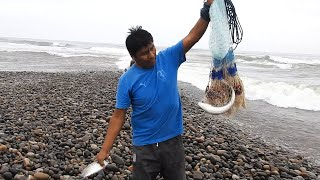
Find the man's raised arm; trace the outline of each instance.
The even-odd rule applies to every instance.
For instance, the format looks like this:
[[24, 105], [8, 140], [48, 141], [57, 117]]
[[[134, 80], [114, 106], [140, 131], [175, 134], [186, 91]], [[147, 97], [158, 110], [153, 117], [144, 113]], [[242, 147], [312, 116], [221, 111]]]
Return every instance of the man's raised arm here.
[[200, 16], [201, 14], [201, 16], [197, 22], [186, 37], [183, 40], [184, 53], [187, 53], [201, 38], [205, 32], [207, 28], [210, 21], [209, 14], [210, 5], [212, 4], [213, 0], [207, 0], [204, 4], [203, 8], [201, 10]]

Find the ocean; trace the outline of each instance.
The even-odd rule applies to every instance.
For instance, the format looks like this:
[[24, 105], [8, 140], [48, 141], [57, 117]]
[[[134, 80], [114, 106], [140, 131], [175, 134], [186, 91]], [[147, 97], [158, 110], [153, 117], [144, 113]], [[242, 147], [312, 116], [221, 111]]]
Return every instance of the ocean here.
[[[291, 151], [301, 154], [316, 164], [320, 165], [320, 55], [312, 55], [277, 53], [263, 52], [239, 52], [235, 50], [239, 77], [243, 80], [247, 102], [247, 108], [240, 111], [235, 116], [230, 118], [229, 122], [254, 137], [263, 139], [267, 143], [275, 144]], [[10, 38], [0, 38], [0, 71], [20, 71], [53, 72], [93, 71], [116, 70], [123, 70], [128, 67], [131, 59], [124, 45], [95, 43], [42, 40]], [[211, 63], [211, 55], [209, 51], [204, 49], [192, 49], [187, 55], [187, 61], [180, 66], [178, 78], [180, 81], [190, 83], [203, 92], [209, 80], [209, 74]], [[157, 47], [158, 51], [165, 47]]]

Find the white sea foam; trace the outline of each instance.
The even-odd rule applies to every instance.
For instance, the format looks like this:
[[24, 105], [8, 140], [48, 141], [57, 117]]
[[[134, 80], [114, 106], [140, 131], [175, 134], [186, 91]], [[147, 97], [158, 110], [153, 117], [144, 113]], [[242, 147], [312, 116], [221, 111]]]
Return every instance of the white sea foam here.
[[271, 59], [277, 62], [289, 64], [305, 64], [314, 65], [318, 65], [320, 64], [320, 60], [314, 59], [300, 59], [284, 57], [276, 56], [270, 56]]
[[243, 61], [247, 61], [246, 59], [242, 59], [241, 57], [244, 57], [249, 59], [249, 61], [253, 61], [258, 62], [256, 61], [266, 60], [274, 63], [289, 64], [300, 64], [315, 65], [319, 65], [320, 63], [320, 58], [319, 56], [305, 55], [295, 55], [297, 56], [291, 55], [268, 55], [264, 54], [259, 55], [247, 54], [239, 54], [240, 56], [240, 58], [238, 58], [241, 62]]
[[285, 82], [267, 82], [253, 79], [244, 77], [242, 77], [245, 86], [246, 92], [246, 97], [250, 100], [262, 100], [279, 107], [290, 108], [296, 108], [308, 110], [320, 111], [320, 93], [318, 89], [309, 86], [305, 84], [299, 84], [295, 85], [293, 84], [289, 84]]
[[181, 66], [179, 69], [178, 76], [178, 80], [180, 81], [187, 82], [192, 84], [198, 88], [204, 91], [209, 81], [210, 64], [190, 63], [189, 62], [181, 65]]
[[133, 59], [128, 55], [126, 56], [124, 56], [118, 59], [120, 60], [116, 62], [116, 64], [118, 67], [118, 68], [122, 70], [127, 69], [129, 68], [131, 59]]
[[242, 59], [237, 59], [237, 63], [238, 62], [245, 64], [263, 65], [269, 66], [273, 66], [277, 67], [281, 69], [290, 69], [292, 68], [292, 64], [278, 63], [271, 62], [266, 60], [258, 60], [250, 61], [246, 61]]
[[118, 54], [123, 55], [128, 54], [127, 50], [125, 49], [118, 48], [102, 47], [94, 47], [90, 48], [90, 50], [97, 53], [108, 54]]
[[53, 46], [64, 47], [68, 44], [67, 43], [55, 42], [52, 43]]

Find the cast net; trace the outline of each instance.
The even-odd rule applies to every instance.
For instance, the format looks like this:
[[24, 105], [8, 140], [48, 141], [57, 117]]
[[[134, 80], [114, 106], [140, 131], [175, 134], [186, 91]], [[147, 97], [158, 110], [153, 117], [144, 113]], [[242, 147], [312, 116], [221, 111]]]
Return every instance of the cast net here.
[[[237, 72], [237, 67], [235, 61], [234, 50], [241, 41], [242, 39], [243, 32], [236, 14], [235, 9], [231, 1], [232, 0], [215, 0], [210, 7], [210, 16], [211, 30], [209, 42], [209, 48], [212, 56], [212, 60], [208, 84], [205, 92], [205, 96], [203, 102], [214, 107], [225, 107], [229, 104], [228, 108], [222, 108], [216, 112], [208, 110], [199, 104], [204, 110], [214, 114], [225, 113], [229, 115], [233, 114], [242, 107], [245, 107], [245, 100], [243, 83]], [[235, 95], [234, 102], [230, 102], [233, 95]]]

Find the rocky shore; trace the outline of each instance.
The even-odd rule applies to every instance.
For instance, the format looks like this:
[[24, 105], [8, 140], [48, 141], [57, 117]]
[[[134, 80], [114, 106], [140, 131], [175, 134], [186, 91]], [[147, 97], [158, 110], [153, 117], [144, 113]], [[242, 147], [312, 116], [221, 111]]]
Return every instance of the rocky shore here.
[[[42, 72], [0, 72], [0, 179], [14, 179], [18, 180], [31, 179], [81, 179], [80, 174], [83, 169], [94, 160], [95, 156], [99, 151], [104, 139], [109, 120], [115, 106], [115, 93], [120, 72], [107, 71], [103, 72], [46, 73]], [[199, 180], [204, 179], [252, 179], [256, 180], [263, 179], [273, 180], [280, 179], [320, 179], [320, 169], [310, 163], [300, 155], [288, 152], [276, 146], [268, 145], [259, 139], [250, 137], [244, 132], [226, 123], [227, 118], [220, 116], [212, 116], [199, 109], [193, 96], [197, 97], [186, 84], [179, 85], [183, 104], [185, 133], [183, 137], [186, 153], [186, 169], [187, 179]], [[129, 109], [126, 122], [114, 145], [111, 157], [111, 163], [102, 171], [89, 177], [89, 179], [130, 179], [132, 173], [129, 168], [132, 163], [130, 114]]]

